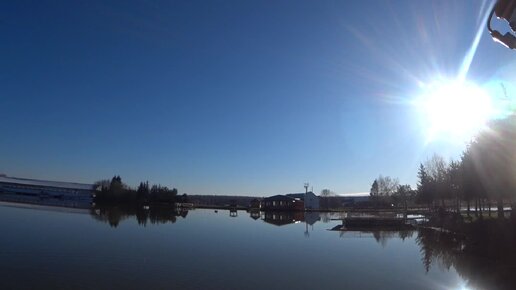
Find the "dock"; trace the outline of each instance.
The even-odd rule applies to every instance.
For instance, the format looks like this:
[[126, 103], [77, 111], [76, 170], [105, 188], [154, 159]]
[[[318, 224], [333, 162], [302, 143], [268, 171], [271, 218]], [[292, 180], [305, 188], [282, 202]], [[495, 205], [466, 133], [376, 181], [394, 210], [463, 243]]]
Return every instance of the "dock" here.
[[355, 227], [392, 227], [403, 226], [407, 225], [407, 219], [401, 218], [371, 218], [355, 217], [350, 218], [346, 218], [342, 221], [346, 228]]
[[363, 216], [358, 216], [346, 217], [341, 220], [343, 224], [336, 226], [331, 230], [349, 230], [372, 229], [402, 229], [413, 228], [416, 223], [417, 225], [417, 220], [422, 218], [419, 216], [408, 217], [404, 216], [376, 216], [367, 215]]

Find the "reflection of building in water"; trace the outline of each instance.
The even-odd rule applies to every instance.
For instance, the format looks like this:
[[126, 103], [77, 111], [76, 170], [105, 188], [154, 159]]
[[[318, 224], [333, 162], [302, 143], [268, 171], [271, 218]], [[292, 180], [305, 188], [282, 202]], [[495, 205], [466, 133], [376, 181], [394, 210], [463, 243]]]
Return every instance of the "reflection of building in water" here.
[[280, 212], [264, 212], [264, 216], [263, 218], [264, 222], [279, 226], [298, 222], [304, 221], [304, 212], [296, 211], [284, 211]]
[[308, 224], [309, 225], [314, 225], [316, 222], [321, 220], [319, 212], [305, 212], [304, 215], [304, 222]]
[[310, 236], [308, 226], [310, 225], [312, 228], [313, 231], [313, 226], [316, 222], [321, 220], [319, 212], [312, 212], [308, 211], [304, 213], [305, 231], [305, 237], [309, 237]]
[[95, 191], [94, 185], [90, 184], [82, 184], [78, 183], [62, 182], [39, 180], [9, 177], [0, 174], [0, 191], [2, 199], [9, 199], [13, 201], [17, 198], [22, 199], [25, 201], [31, 198], [35, 200], [49, 199], [72, 200], [75, 202], [84, 202], [88, 203], [92, 201]]
[[251, 209], [250, 212], [250, 217], [255, 220], [259, 219], [261, 217], [261, 213], [259, 209]]
[[311, 226], [313, 231], [313, 226], [316, 222], [320, 220], [319, 212], [314, 212], [292, 211], [275, 211], [277, 212], [269, 211], [265, 211], [263, 217], [263, 221], [267, 223], [279, 226], [296, 223], [303, 222], [305, 223], [305, 229], [304, 233], [305, 237], [310, 237], [309, 229], [309, 225]]

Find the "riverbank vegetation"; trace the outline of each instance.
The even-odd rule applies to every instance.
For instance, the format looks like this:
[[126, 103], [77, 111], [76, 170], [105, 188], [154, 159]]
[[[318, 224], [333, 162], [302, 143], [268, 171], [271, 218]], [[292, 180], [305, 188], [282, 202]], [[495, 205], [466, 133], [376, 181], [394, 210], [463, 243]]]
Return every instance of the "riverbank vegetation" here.
[[102, 180], [95, 183], [96, 186], [99, 190], [94, 198], [94, 202], [100, 204], [173, 204], [177, 202], [187, 202], [189, 197], [185, 194], [178, 196], [178, 191], [176, 188], [170, 189], [167, 186], [155, 185], [150, 186], [148, 182], [141, 182], [138, 187], [134, 189], [123, 183], [120, 176], [115, 176], [110, 180]]
[[504, 212], [507, 206], [512, 206], [516, 191], [516, 116], [513, 115], [507, 118], [491, 122], [486, 129], [479, 133], [476, 137], [467, 147], [459, 159], [447, 161], [441, 156], [436, 154], [419, 166], [417, 190], [413, 190], [407, 185], [400, 185], [397, 179], [381, 176], [373, 181], [370, 192], [372, 200], [402, 204], [406, 207], [409, 202], [433, 210], [460, 212], [465, 207], [468, 217], [474, 209], [474, 216], [483, 217], [486, 211], [489, 217], [496, 209], [498, 217], [504, 217]]

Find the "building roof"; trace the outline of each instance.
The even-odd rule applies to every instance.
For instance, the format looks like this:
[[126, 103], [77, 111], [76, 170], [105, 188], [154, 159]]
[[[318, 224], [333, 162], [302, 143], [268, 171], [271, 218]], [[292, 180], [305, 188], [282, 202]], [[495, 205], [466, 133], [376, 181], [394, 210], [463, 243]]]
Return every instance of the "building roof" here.
[[287, 194], [285, 195], [289, 197], [303, 199], [305, 195], [304, 193], [289, 193], [291, 194]]
[[264, 201], [273, 200], [293, 200], [296, 198], [284, 195], [275, 195], [270, 197], [264, 198]]
[[[285, 195], [291, 197], [295, 198], [304, 199], [305, 195], [305, 193], [290, 193], [288, 194]], [[311, 194], [316, 195], [311, 191], [310, 191], [306, 193]]]
[[81, 190], [93, 190], [95, 185], [91, 184], [86, 184], [66, 182], [50, 181], [30, 179], [10, 177], [4, 175], [0, 175], [0, 183], [6, 183], [22, 185], [33, 186], [49, 187], [60, 188], [72, 189]]

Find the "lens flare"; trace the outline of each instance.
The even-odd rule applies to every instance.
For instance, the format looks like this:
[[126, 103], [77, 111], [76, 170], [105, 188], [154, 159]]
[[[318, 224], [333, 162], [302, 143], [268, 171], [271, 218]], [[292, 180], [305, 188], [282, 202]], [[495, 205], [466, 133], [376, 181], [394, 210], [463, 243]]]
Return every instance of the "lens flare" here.
[[484, 128], [489, 120], [494, 117], [493, 105], [490, 96], [479, 86], [469, 81], [453, 80], [446, 80], [423, 86], [423, 94], [415, 101], [422, 117], [422, 121], [427, 137], [427, 143], [439, 139], [448, 140], [461, 143], [468, 142], [477, 133]]

